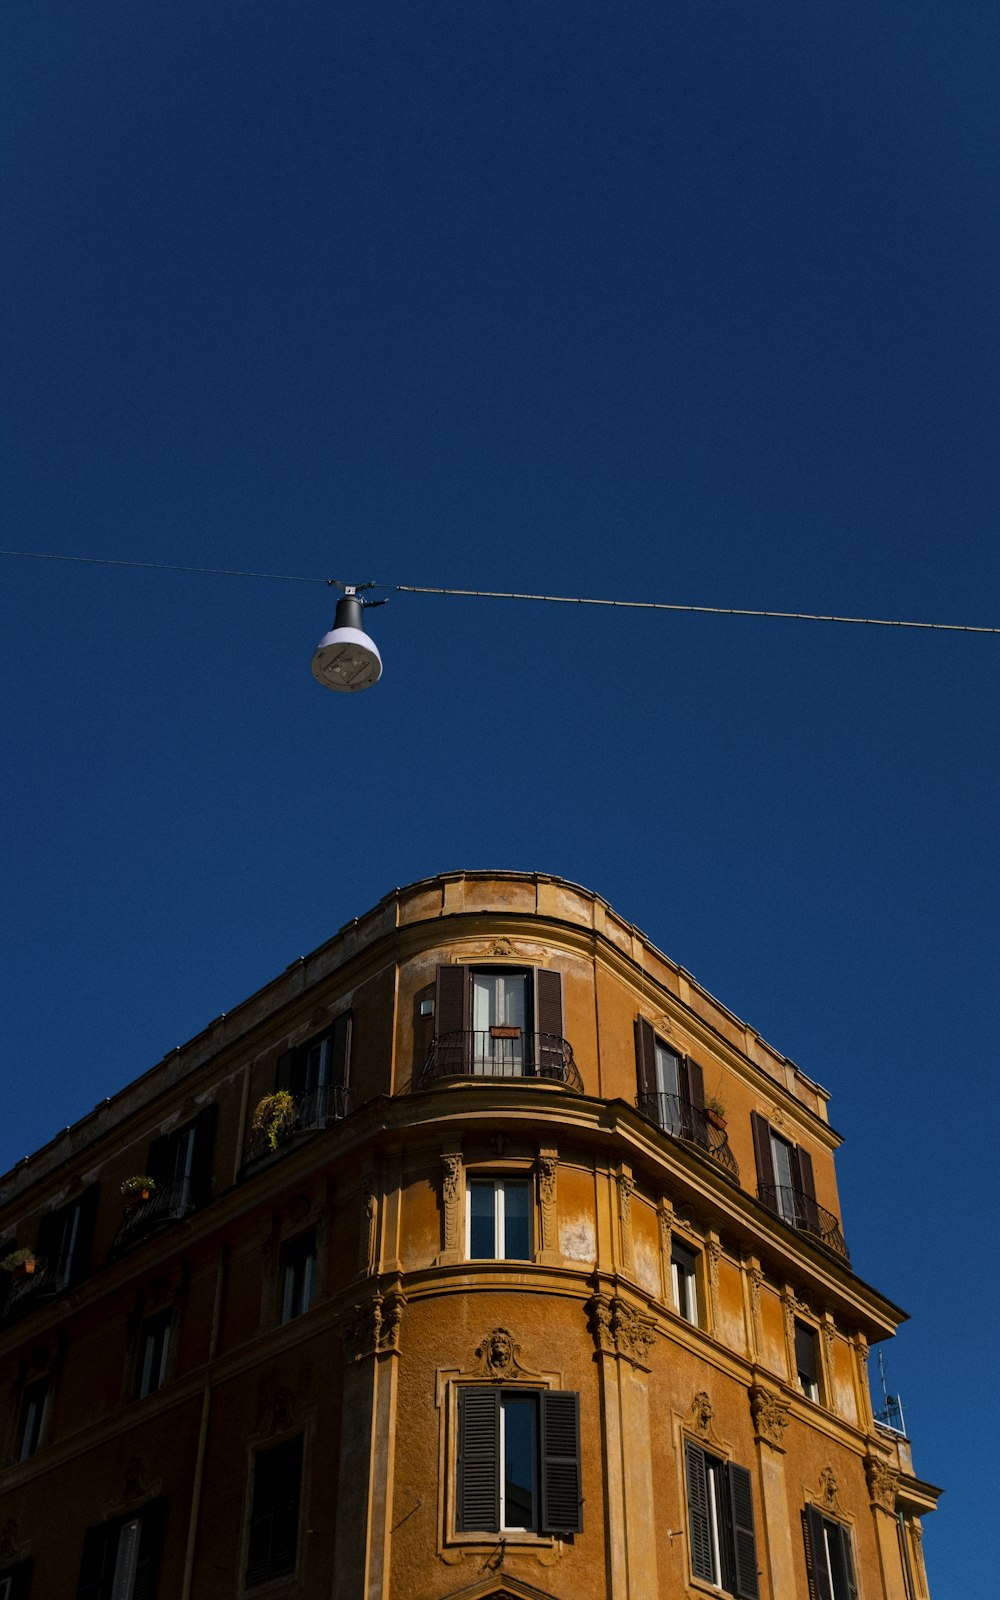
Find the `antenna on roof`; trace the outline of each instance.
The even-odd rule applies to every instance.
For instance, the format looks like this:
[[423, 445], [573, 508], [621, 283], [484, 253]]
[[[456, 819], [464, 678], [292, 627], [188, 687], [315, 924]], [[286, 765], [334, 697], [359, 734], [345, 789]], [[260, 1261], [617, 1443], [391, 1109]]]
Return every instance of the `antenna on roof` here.
[[879, 1378], [883, 1396], [883, 1406], [874, 1413], [876, 1421], [883, 1427], [901, 1436], [906, 1437], [905, 1424], [900, 1396], [889, 1393], [887, 1386], [885, 1357], [880, 1346], [877, 1351]]

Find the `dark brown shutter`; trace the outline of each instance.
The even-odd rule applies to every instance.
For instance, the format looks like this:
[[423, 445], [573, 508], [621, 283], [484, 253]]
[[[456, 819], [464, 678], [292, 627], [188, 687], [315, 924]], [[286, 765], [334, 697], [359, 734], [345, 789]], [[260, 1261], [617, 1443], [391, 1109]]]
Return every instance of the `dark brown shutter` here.
[[154, 1600], [156, 1592], [156, 1580], [160, 1554], [166, 1501], [161, 1497], [157, 1497], [144, 1506], [141, 1515], [141, 1524], [139, 1546], [134, 1584], [130, 1600]]
[[500, 1390], [464, 1388], [459, 1391], [459, 1432], [457, 1486], [457, 1521], [459, 1531], [499, 1532], [499, 1458]]
[[640, 1016], [634, 1023], [637, 1073], [637, 1084], [640, 1108], [650, 1115], [656, 1116], [656, 1106], [655, 1039], [652, 1025]]
[[562, 1005], [562, 983], [561, 974], [557, 971], [546, 969], [538, 969], [536, 973], [536, 1008], [535, 1029], [537, 1033], [562, 1038], [563, 1034]]
[[802, 1198], [802, 1204], [796, 1206], [796, 1214], [802, 1213], [799, 1225], [804, 1225], [809, 1231], [818, 1236], [822, 1233], [816, 1201], [812, 1159], [808, 1152], [800, 1147], [794, 1147], [794, 1163], [798, 1176], [798, 1188]]
[[710, 1583], [714, 1582], [714, 1574], [708, 1506], [707, 1471], [704, 1451], [690, 1441], [685, 1441], [685, 1471], [687, 1490], [690, 1554], [692, 1575], [704, 1579]]
[[215, 1128], [217, 1117], [217, 1104], [213, 1102], [200, 1111], [195, 1121], [192, 1172], [192, 1197], [196, 1205], [203, 1205], [211, 1198]]
[[76, 1600], [103, 1600], [110, 1595], [117, 1549], [118, 1523], [102, 1523], [90, 1527], [85, 1531]]
[[796, 1366], [797, 1373], [813, 1383], [818, 1383], [817, 1350], [817, 1336], [813, 1329], [796, 1321], [794, 1325], [794, 1342]]
[[705, 1101], [703, 1072], [701, 1066], [690, 1057], [685, 1057], [682, 1065], [684, 1092], [691, 1105], [700, 1110], [704, 1108]]
[[289, 1092], [294, 1093], [293, 1081], [296, 1058], [300, 1052], [293, 1048], [282, 1053], [277, 1060], [275, 1070], [275, 1092]]
[[850, 1530], [845, 1526], [839, 1523], [838, 1530], [840, 1550], [846, 1589], [847, 1600], [857, 1600], [858, 1594], [853, 1561]]
[[89, 1272], [99, 1192], [99, 1185], [95, 1183], [88, 1186], [79, 1197], [79, 1219], [76, 1232], [76, 1239], [69, 1268], [69, 1282], [76, 1283], [82, 1280]]
[[350, 1013], [346, 1013], [335, 1019], [331, 1031], [330, 1072], [329, 1084], [331, 1088], [338, 1089], [343, 1088], [349, 1081], [349, 1061], [352, 1026], [352, 1017]]
[[758, 1191], [764, 1191], [763, 1197], [771, 1209], [777, 1209], [777, 1202], [775, 1192], [775, 1178], [770, 1139], [770, 1127], [766, 1120], [757, 1113], [752, 1111], [751, 1119], [758, 1183]]
[[825, 1562], [818, 1558], [824, 1547], [823, 1533], [824, 1517], [812, 1506], [807, 1506], [802, 1514], [807, 1573], [809, 1588], [809, 1600], [834, 1600]]
[[548, 1391], [540, 1394], [541, 1478], [541, 1531], [554, 1534], [572, 1534], [582, 1531], [582, 1504], [579, 1417], [579, 1396], [576, 1392]]
[[469, 1030], [470, 1005], [468, 971], [465, 966], [438, 966], [435, 1012], [435, 1032], [437, 1036]]
[[759, 1592], [751, 1478], [748, 1469], [731, 1462], [728, 1468], [735, 1584], [734, 1593], [741, 1600], [759, 1600]]
[[169, 1135], [160, 1135], [151, 1141], [147, 1155], [145, 1175], [151, 1176], [158, 1186], [169, 1183], [173, 1178], [172, 1141]]

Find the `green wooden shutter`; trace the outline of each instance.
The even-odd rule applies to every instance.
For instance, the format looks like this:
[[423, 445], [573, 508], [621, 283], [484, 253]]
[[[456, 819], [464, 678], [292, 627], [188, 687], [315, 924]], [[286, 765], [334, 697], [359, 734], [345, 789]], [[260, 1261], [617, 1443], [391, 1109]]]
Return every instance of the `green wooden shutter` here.
[[461, 1388], [459, 1392], [459, 1433], [457, 1475], [457, 1523], [459, 1531], [499, 1532], [499, 1461], [500, 1393], [498, 1389]]
[[824, 1556], [823, 1517], [813, 1506], [807, 1506], [802, 1514], [807, 1574], [810, 1600], [834, 1600], [827, 1567]]
[[687, 1489], [690, 1556], [692, 1575], [712, 1583], [715, 1579], [708, 1507], [707, 1468], [704, 1450], [690, 1441], [685, 1441], [685, 1470]]
[[548, 1391], [540, 1393], [541, 1477], [541, 1531], [556, 1534], [572, 1534], [582, 1531], [582, 1497], [579, 1422], [579, 1396], [576, 1392]]
[[734, 1594], [741, 1600], [758, 1600], [759, 1593], [751, 1476], [747, 1469], [731, 1462], [728, 1468], [732, 1542], [735, 1580]]

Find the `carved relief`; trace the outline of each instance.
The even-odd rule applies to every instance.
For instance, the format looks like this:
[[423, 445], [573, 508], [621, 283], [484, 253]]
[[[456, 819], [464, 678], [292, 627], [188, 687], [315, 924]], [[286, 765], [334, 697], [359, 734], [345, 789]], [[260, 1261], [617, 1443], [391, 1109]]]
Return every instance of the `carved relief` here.
[[832, 1510], [839, 1509], [838, 1495], [839, 1487], [835, 1474], [831, 1466], [828, 1465], [821, 1470], [819, 1477], [820, 1493], [821, 1501], [825, 1508]]
[[757, 1440], [762, 1441], [780, 1451], [784, 1451], [783, 1438], [785, 1429], [788, 1424], [790, 1408], [777, 1394], [758, 1384], [753, 1384], [749, 1391], [752, 1416]]
[[363, 1215], [360, 1244], [359, 1271], [366, 1276], [374, 1274], [377, 1268], [377, 1229], [378, 1193], [374, 1173], [366, 1172], [363, 1182]]
[[0, 1529], [0, 1565], [12, 1564], [23, 1557], [28, 1548], [27, 1544], [18, 1540], [16, 1519], [9, 1518]]
[[376, 1292], [369, 1301], [357, 1303], [337, 1323], [344, 1343], [346, 1360], [357, 1362], [370, 1355], [399, 1350], [401, 1326], [407, 1298], [400, 1292], [395, 1291], [386, 1296]]
[[537, 1164], [537, 1170], [541, 1228], [541, 1246], [544, 1251], [555, 1251], [557, 1247], [556, 1185], [557, 1159], [554, 1152], [545, 1151], [540, 1153]]
[[283, 1431], [289, 1427], [294, 1419], [295, 1409], [295, 1399], [291, 1390], [286, 1387], [281, 1387], [276, 1391], [271, 1408], [271, 1431], [275, 1433]]
[[443, 1217], [444, 1253], [458, 1252], [460, 1248], [461, 1223], [462, 1158], [460, 1152], [448, 1151], [441, 1156], [443, 1173], [442, 1179], [444, 1212]]
[[304, 1222], [311, 1212], [311, 1198], [305, 1194], [299, 1194], [292, 1199], [288, 1207], [288, 1219], [293, 1226], [297, 1226]]
[[764, 1284], [764, 1275], [759, 1266], [754, 1265], [749, 1268], [750, 1301], [752, 1332], [755, 1353], [759, 1357], [763, 1351], [764, 1347], [761, 1307], [761, 1294]]
[[520, 1347], [510, 1330], [499, 1325], [485, 1336], [476, 1349], [476, 1364], [472, 1369], [476, 1375], [498, 1382], [522, 1375], [525, 1370], [520, 1361]]
[[511, 940], [505, 936], [500, 936], [492, 941], [487, 948], [487, 954], [494, 957], [512, 956], [515, 952], [515, 948]]
[[144, 1463], [140, 1457], [136, 1455], [129, 1460], [125, 1474], [123, 1488], [122, 1502], [127, 1503], [146, 1496], [149, 1492], [146, 1480]]
[[674, 1221], [674, 1212], [672, 1204], [665, 1196], [661, 1196], [657, 1212], [660, 1248], [661, 1284], [661, 1295], [669, 1303], [672, 1299], [671, 1272], [672, 1236]]
[[618, 1177], [619, 1200], [621, 1232], [622, 1271], [631, 1276], [634, 1272], [631, 1202], [631, 1198], [634, 1191], [634, 1183], [630, 1174], [624, 1169]]
[[717, 1238], [710, 1236], [706, 1244], [706, 1253], [708, 1265], [708, 1280], [711, 1315], [711, 1323], [713, 1327], [718, 1325], [719, 1287], [719, 1279], [720, 1263], [722, 1252], [720, 1243]]
[[895, 1514], [899, 1474], [882, 1458], [870, 1455], [865, 1458], [866, 1475], [872, 1506], [891, 1514]]
[[834, 1346], [836, 1334], [835, 1326], [831, 1317], [825, 1317], [821, 1325], [821, 1329], [824, 1342], [826, 1366], [827, 1372], [832, 1379]]
[[693, 1432], [705, 1439], [715, 1439], [714, 1420], [714, 1408], [710, 1398], [706, 1391], [702, 1390], [696, 1393], [693, 1399], [691, 1407], [691, 1427]]
[[588, 1303], [587, 1308], [591, 1330], [597, 1351], [618, 1356], [648, 1372], [648, 1356], [655, 1337], [655, 1323], [619, 1297], [597, 1294]]

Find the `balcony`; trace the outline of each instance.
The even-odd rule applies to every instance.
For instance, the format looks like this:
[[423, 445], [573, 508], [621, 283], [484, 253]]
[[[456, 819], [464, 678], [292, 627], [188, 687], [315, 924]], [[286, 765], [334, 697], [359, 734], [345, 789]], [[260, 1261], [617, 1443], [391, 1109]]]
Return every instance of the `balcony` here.
[[187, 1216], [195, 1209], [194, 1185], [190, 1176], [158, 1184], [146, 1199], [136, 1199], [126, 1203], [125, 1213], [112, 1242], [111, 1253], [114, 1254], [135, 1244], [151, 1233], [158, 1231]]
[[636, 1103], [641, 1113], [663, 1130], [683, 1142], [692, 1145], [712, 1159], [733, 1179], [739, 1182], [739, 1168], [730, 1148], [725, 1128], [718, 1127], [705, 1110], [680, 1096], [668, 1093], [652, 1092], [639, 1094]]
[[482, 1030], [462, 1030], [435, 1036], [417, 1081], [417, 1088], [431, 1087], [440, 1080], [469, 1079], [490, 1081], [541, 1080], [561, 1084], [579, 1093], [583, 1093], [583, 1083], [569, 1043], [557, 1035], [527, 1033], [513, 1026], [498, 1025]]
[[813, 1197], [796, 1188], [779, 1185], [758, 1186], [758, 1197], [767, 1208], [791, 1226], [811, 1236], [848, 1262], [850, 1258], [838, 1218], [818, 1204]]
[[245, 1165], [258, 1161], [275, 1153], [303, 1135], [322, 1130], [332, 1123], [341, 1120], [349, 1113], [351, 1092], [347, 1086], [323, 1085], [307, 1092], [291, 1095], [292, 1107], [289, 1115], [282, 1115], [263, 1127], [251, 1130], [246, 1146]]
[[35, 1258], [33, 1271], [12, 1274], [2, 1312], [3, 1320], [12, 1319], [31, 1309], [33, 1305], [52, 1297], [66, 1288], [70, 1280], [72, 1259], [54, 1260], [39, 1257]]

